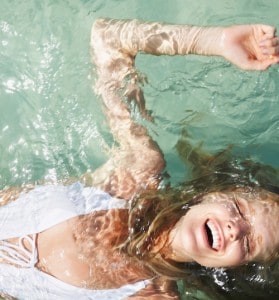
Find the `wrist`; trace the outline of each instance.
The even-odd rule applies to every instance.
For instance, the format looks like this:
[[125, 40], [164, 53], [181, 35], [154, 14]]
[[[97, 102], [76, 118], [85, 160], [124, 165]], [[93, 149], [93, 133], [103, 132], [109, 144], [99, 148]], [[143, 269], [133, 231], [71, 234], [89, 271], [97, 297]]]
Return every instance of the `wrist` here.
[[195, 31], [195, 32], [192, 45], [190, 52], [190, 53], [194, 54], [205, 55], [213, 55], [222, 56], [223, 54], [225, 34], [225, 27], [192, 27], [193, 31]]

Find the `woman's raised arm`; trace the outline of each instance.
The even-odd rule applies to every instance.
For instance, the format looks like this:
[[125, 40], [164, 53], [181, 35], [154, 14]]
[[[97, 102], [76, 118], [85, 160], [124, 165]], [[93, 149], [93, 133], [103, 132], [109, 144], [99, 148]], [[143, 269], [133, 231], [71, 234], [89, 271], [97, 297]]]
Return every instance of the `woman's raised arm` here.
[[107, 163], [93, 173], [87, 174], [83, 177], [85, 182], [99, 187], [113, 195], [123, 198], [128, 199], [137, 191], [147, 186], [155, 188], [158, 182], [158, 176], [164, 167], [164, 161], [161, 151], [148, 134], [145, 128], [133, 120], [130, 110], [130, 102], [136, 103], [143, 117], [150, 118], [146, 112], [143, 94], [140, 86], [141, 80], [135, 69], [135, 58], [138, 52], [143, 52], [156, 55], [184, 55], [188, 54], [213, 55], [223, 56], [233, 63], [244, 69], [264, 69], [278, 62], [279, 44], [273, 27], [265, 25], [242, 25], [231, 27], [203, 27], [183, 25], [175, 25], [152, 22], [141, 22], [137, 20], [122, 20], [98, 19], [92, 27], [91, 40], [92, 59], [96, 67], [97, 78], [95, 85], [95, 92], [102, 97], [112, 134], [119, 145], [112, 153], [111, 157]]
[[122, 21], [120, 20], [98, 19], [93, 26], [97, 30], [106, 27], [106, 32], [104, 36], [107, 46], [125, 52], [128, 56], [135, 57], [138, 52], [143, 52], [156, 55], [184, 55], [188, 54], [211, 55], [215, 55], [222, 56], [240, 68], [245, 69], [256, 70], [265, 69], [270, 66], [279, 62], [279, 38], [275, 35], [276, 31], [275, 27], [267, 25], [261, 24], [238, 25], [225, 27], [206, 27], [187, 25], [177, 25], [154, 22], [142, 22], [138, 20], [130, 20]]

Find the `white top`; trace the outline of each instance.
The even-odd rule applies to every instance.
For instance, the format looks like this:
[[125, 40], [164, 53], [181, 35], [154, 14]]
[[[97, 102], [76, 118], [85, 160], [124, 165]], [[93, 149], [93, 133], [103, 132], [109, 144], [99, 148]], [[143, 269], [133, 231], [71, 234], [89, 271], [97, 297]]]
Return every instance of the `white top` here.
[[[40, 232], [73, 217], [99, 210], [106, 210], [114, 208], [125, 208], [128, 202], [126, 201], [113, 198], [108, 194], [94, 188], [84, 188], [81, 183], [76, 183], [70, 186], [54, 185], [40, 186], [29, 192], [21, 194], [17, 200], [6, 205], [0, 208], [0, 259], [3, 258], [23, 267], [18, 268], [8, 264], [0, 264], [0, 292], [10, 295], [19, 299], [38, 300], [50, 299], [54, 300], [75, 299], [100, 299], [104, 300], [109, 299], [122, 299], [135, 293], [146, 286], [149, 281], [141, 281], [134, 284], [129, 284], [117, 289], [103, 290], [92, 290], [83, 288], [79, 288], [63, 282], [37, 269], [35, 265], [37, 262], [37, 250], [35, 244], [35, 235]], [[23, 249], [21, 242], [23, 238], [31, 244], [33, 250], [30, 252]], [[3, 240], [19, 236], [17, 247]]]

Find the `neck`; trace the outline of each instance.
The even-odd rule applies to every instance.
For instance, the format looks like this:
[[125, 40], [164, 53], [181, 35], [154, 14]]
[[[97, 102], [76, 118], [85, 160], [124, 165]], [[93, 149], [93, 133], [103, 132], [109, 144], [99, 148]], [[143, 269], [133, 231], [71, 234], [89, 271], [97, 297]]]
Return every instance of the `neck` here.
[[166, 258], [177, 262], [190, 262], [194, 261], [184, 252], [186, 251], [180, 251], [179, 243], [177, 233], [177, 229], [180, 225], [180, 221], [178, 221], [176, 225], [169, 231], [167, 237], [167, 241], [162, 249], [161, 249], [160, 253]]
[[171, 260], [178, 261], [176, 258], [175, 252], [172, 246], [172, 232], [173, 230], [169, 231], [165, 231], [160, 234], [156, 239], [152, 248], [151, 253], [155, 254], [159, 254], [162, 258]]

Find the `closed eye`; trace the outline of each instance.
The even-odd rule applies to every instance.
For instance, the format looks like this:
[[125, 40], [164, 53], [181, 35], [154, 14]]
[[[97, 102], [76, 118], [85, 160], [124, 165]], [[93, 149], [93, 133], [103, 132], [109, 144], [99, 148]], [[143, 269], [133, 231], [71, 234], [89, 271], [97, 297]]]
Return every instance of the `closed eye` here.
[[249, 235], [245, 235], [244, 240], [244, 247], [247, 254], [251, 253], [250, 252], [250, 242], [248, 236]]
[[239, 214], [243, 220], [244, 218], [245, 222], [246, 220], [240, 208], [239, 204], [237, 200], [235, 200], [235, 205]]
[[[251, 253], [250, 252], [250, 246], [249, 233], [248, 233], [244, 236], [243, 240], [244, 244], [244, 248], [247, 254]], [[248, 224], [249, 224], [249, 223], [245, 217], [240, 207], [239, 203], [235, 198], [234, 204], [235, 202], [235, 206], [239, 214], [244, 221]]]

